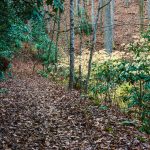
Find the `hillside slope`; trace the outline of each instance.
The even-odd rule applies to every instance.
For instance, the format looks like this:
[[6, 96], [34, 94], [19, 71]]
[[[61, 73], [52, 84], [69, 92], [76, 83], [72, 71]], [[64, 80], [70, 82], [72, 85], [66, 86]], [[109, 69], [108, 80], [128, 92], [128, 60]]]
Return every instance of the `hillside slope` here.
[[[94, 106], [91, 101], [80, 97], [77, 91], [68, 92], [64, 88], [49, 80], [41, 77], [37, 75], [33, 75], [31, 71], [28, 67], [31, 64], [25, 63], [27, 64], [16, 63], [19, 65], [14, 67], [14, 73], [15, 77], [6, 81], [0, 82], [0, 150], [53, 150], [58, 149], [63, 150], [88, 150], [113, 149], [117, 150], [131, 149], [146, 150], [150, 149], [150, 137], [147, 135], [138, 131], [134, 126], [123, 126], [121, 122], [128, 119], [128, 117], [122, 114], [117, 108], [110, 106], [105, 109], [101, 109], [97, 106]], [[17, 66], [22, 66], [19, 70]]]

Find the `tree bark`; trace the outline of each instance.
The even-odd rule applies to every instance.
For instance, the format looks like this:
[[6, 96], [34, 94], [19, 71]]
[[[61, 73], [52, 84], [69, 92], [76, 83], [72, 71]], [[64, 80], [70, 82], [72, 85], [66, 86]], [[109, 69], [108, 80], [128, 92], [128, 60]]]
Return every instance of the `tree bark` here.
[[[103, 9], [101, 9], [100, 12], [100, 31], [102, 34], [102, 30], [103, 18]], [[100, 0], [100, 7], [104, 6], [103, 5], [103, 0]]]
[[92, 27], [94, 30], [95, 18], [95, 11], [94, 13], [95, 5], [94, 0], [91, 0], [91, 5], [92, 3], [91, 10], [91, 15], [92, 23]]
[[92, 44], [90, 50], [90, 55], [88, 65], [88, 72], [85, 84], [85, 90], [84, 88], [86, 95], [88, 92], [88, 87], [91, 71], [92, 60], [94, 49], [95, 49], [96, 39], [97, 26], [100, 12], [101, 8], [100, 10], [101, 7], [100, 4], [101, 6], [100, 1], [101, 0], [99, 0], [99, 4], [97, 13], [96, 20], [94, 26], [93, 35], [92, 40]]
[[58, 60], [58, 45], [60, 32], [60, 23], [61, 15], [60, 11], [59, 10], [57, 14], [58, 18], [57, 26], [58, 24], [57, 28], [58, 26], [57, 31], [58, 29], [57, 33], [56, 42], [55, 57], [55, 72], [57, 69], [57, 65], [56, 67]]
[[148, 0], [147, 4], [148, 14], [148, 19], [150, 22], [150, 0]]
[[69, 84], [69, 88], [70, 90], [73, 89], [74, 85], [74, 0], [70, 0], [70, 71]]
[[[111, 3], [109, 3], [105, 8], [105, 12], [104, 27], [104, 44], [106, 51], [110, 54], [112, 53], [113, 45], [113, 29], [112, 20], [111, 7]], [[105, 1], [108, 2], [107, 0]]]
[[143, 32], [144, 26], [144, 0], [139, 0], [139, 7], [140, 21], [140, 31]]

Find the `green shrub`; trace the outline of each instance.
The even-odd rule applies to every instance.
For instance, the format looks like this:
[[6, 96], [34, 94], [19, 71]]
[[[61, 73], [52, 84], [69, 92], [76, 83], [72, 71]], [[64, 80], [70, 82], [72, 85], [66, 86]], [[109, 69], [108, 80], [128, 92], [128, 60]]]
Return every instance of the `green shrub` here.
[[35, 45], [36, 54], [35, 57], [42, 62], [42, 63], [46, 68], [47, 70], [50, 64], [54, 64], [55, 62], [55, 53], [56, 55], [55, 51], [58, 49], [52, 40], [50, 40], [50, 39], [47, 33], [46, 33], [44, 20], [40, 21], [41, 20], [31, 20], [32, 36], [32, 44]]
[[92, 24], [88, 22], [88, 20], [84, 18], [83, 18], [80, 23], [79, 25], [80, 31], [81, 32], [88, 36], [91, 35], [92, 31]]
[[94, 79], [94, 82], [91, 82], [90, 86], [90, 90], [93, 94], [93, 96], [99, 98], [96, 96], [98, 96], [103, 100], [111, 100], [114, 94], [113, 94], [116, 87], [118, 81], [118, 77], [117, 64], [119, 63], [121, 63], [116, 60], [108, 60], [103, 63], [99, 64], [95, 63], [92, 68], [93, 68], [92, 73], [93, 71], [93, 78], [91, 80], [93, 81]]
[[149, 128], [150, 120], [150, 49], [149, 42], [146, 38], [142, 38], [137, 41], [136, 42], [129, 45], [128, 48], [132, 54], [133, 55], [132, 59], [128, 60], [109, 60], [103, 63], [99, 64], [97, 63], [93, 64], [93, 76], [91, 80], [90, 88], [90, 92], [94, 93], [93, 94], [93, 97], [98, 98], [102, 100], [110, 100], [113, 102], [118, 104], [119, 106], [127, 108], [131, 110], [135, 113], [136, 113], [136, 117], [141, 120], [142, 124], [141, 128], [140, 129], [148, 133], [150, 133], [150, 126]]
[[127, 109], [128, 107], [128, 105], [130, 101], [130, 95], [131, 97], [130, 93], [132, 88], [132, 86], [129, 82], [125, 82], [119, 85], [118, 86], [115, 91], [115, 98], [112, 99], [113, 103], [117, 104], [122, 110], [122, 108]]
[[84, 8], [80, 8], [78, 14], [78, 18], [79, 16], [78, 21], [78, 22], [76, 26], [78, 27], [76, 29], [75, 27], [75, 32], [76, 34], [80, 34], [83, 33], [87, 36], [91, 35], [92, 31], [92, 25], [89, 21], [88, 18], [87, 13]]
[[102, 99], [99, 101], [110, 100], [123, 108], [125, 108], [136, 109], [137, 117], [141, 119], [142, 123], [142, 127], [141, 129], [149, 133], [150, 113], [150, 59], [149, 61], [147, 54], [145, 57], [141, 55], [143, 57], [134, 57], [132, 61], [127, 62], [121, 61], [112, 61], [110, 60], [99, 65], [94, 66], [96, 67], [94, 77], [95, 80], [91, 82], [90, 86], [90, 90], [95, 98], [96, 99]]

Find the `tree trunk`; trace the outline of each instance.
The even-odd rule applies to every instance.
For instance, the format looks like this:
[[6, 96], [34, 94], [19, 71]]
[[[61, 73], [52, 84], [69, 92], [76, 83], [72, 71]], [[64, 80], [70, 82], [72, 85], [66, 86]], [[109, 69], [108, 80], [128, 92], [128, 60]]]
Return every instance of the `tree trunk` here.
[[46, 5], [44, 6], [45, 10], [46, 14], [45, 12], [46, 25], [46, 29], [48, 34], [50, 33], [50, 19], [47, 13], [48, 13], [49, 9], [50, 8]]
[[94, 0], [91, 0], [91, 5], [92, 3], [91, 10], [91, 15], [92, 23], [92, 27], [94, 30], [95, 18], [95, 11], [94, 13], [95, 5]]
[[[82, 47], [83, 41], [81, 28], [79, 34], [80, 38], [80, 42], [79, 53], [79, 81], [80, 93], [81, 95], [82, 78]], [[82, 14], [83, 16], [82, 11], [80, 15], [78, 15], [79, 19], [79, 24], [81, 24], [82, 20]], [[80, 3], [79, 4], [80, 6]]]
[[115, 4], [115, 0], [112, 0], [110, 4], [111, 4], [111, 18], [112, 32], [112, 40], [113, 42], [114, 32], [114, 14]]
[[100, 8], [100, 0], [99, 0], [99, 4], [97, 13], [96, 20], [94, 26], [93, 35], [92, 40], [92, 44], [90, 50], [90, 55], [88, 65], [88, 72], [85, 85], [85, 90], [84, 88], [86, 95], [88, 92], [88, 87], [91, 71], [91, 67], [93, 54], [95, 47], [96, 42], [96, 38], [97, 26], [100, 12], [101, 8], [100, 10], [101, 6]]
[[[103, 20], [103, 9], [101, 9], [100, 12], [100, 31], [102, 34], [102, 30]], [[100, 7], [104, 6], [103, 5], [103, 0], [100, 0]]]
[[74, 83], [74, 0], [70, 0], [70, 71], [69, 84], [69, 88], [70, 90], [73, 89]]
[[49, 45], [48, 54], [48, 64], [47, 63], [46, 69], [48, 69], [48, 66], [49, 66], [51, 62], [50, 58], [52, 45], [53, 43], [55, 31], [56, 18], [54, 18], [54, 22], [52, 31], [50, 33], [51, 36]]
[[58, 44], [60, 32], [60, 23], [61, 15], [60, 10], [57, 14], [58, 16], [58, 20], [57, 24], [58, 24], [57, 32], [56, 43], [55, 56], [55, 72], [57, 69], [57, 65], [56, 67], [58, 60]]
[[78, 13], [78, 7], [79, 3], [78, 2], [80, 1], [76, 0], [75, 3], [76, 1], [75, 7], [75, 11], [77, 15]]
[[139, 0], [139, 7], [140, 21], [140, 31], [143, 32], [144, 26], [144, 0]]
[[148, 0], [147, 4], [148, 14], [148, 19], [150, 22], [150, 0]]
[[[106, 51], [110, 54], [112, 53], [113, 45], [113, 35], [112, 20], [111, 7], [111, 3], [109, 3], [105, 8], [105, 12], [104, 27], [104, 44]], [[105, 1], [108, 2], [108, 0]]]
[[70, 47], [69, 34], [67, 31], [68, 30], [67, 26], [68, 26], [67, 22], [67, 18], [65, 16], [64, 20], [65, 34], [65, 39], [66, 39], [65, 43], [65, 47], [64, 51], [68, 52], [67, 53], [68, 55]]

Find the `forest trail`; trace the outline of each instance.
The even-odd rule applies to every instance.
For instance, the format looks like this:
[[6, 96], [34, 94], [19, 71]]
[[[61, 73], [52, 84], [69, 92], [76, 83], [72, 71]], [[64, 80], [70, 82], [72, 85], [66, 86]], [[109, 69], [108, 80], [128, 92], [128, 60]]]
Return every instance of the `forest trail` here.
[[[150, 149], [149, 136], [140, 132], [133, 126], [124, 126], [120, 123], [128, 118], [120, 112], [117, 108], [111, 107], [107, 109], [101, 109], [97, 106], [94, 106], [91, 101], [80, 97], [78, 91], [67, 92], [65, 88], [60, 86], [55, 83], [37, 75], [27, 75], [22, 72], [18, 73], [14, 78], [0, 83], [1, 92], [0, 93], [0, 150], [73, 150], [99, 150], [104, 149], [117, 150], [130, 150], [128, 149], [146, 150]], [[27, 69], [21, 67], [21, 64], [18, 63], [24, 72], [27, 72]]]

